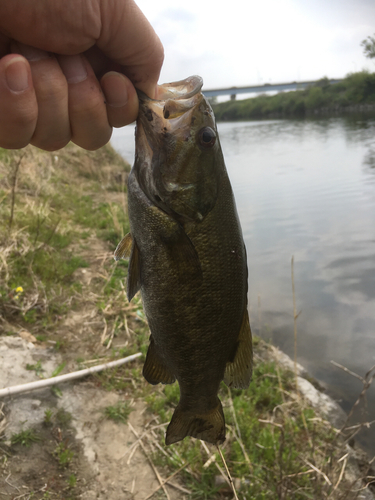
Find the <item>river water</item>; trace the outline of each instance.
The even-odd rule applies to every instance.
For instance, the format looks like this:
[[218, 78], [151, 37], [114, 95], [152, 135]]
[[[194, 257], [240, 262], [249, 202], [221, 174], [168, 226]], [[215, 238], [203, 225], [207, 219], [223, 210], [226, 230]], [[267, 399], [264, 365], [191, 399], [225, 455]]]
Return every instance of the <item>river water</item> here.
[[[277, 120], [225, 123], [218, 124], [221, 143], [236, 199], [248, 255], [250, 316], [253, 331], [268, 339], [292, 357], [294, 348], [291, 259], [294, 255], [294, 276], [298, 321], [298, 360], [315, 377], [327, 386], [327, 390], [348, 412], [362, 390], [362, 382], [331, 364], [332, 359], [362, 376], [375, 364], [375, 118], [349, 116], [342, 118], [326, 118], [318, 120]], [[134, 155], [134, 127], [130, 126], [115, 131], [111, 144], [131, 163]], [[375, 420], [375, 382], [367, 392], [367, 411], [364, 404], [354, 413], [356, 422]], [[362, 432], [357, 440], [369, 451], [375, 452], [375, 425]]]

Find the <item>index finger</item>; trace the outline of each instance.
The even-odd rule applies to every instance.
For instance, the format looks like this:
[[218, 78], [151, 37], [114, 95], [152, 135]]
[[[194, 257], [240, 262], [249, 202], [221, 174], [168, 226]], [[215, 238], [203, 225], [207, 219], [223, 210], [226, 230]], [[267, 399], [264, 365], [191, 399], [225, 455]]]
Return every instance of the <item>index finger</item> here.
[[111, 11], [109, 16], [108, 0], [101, 0], [102, 24], [101, 34], [97, 41], [97, 45], [107, 57], [121, 66], [121, 71], [131, 80], [135, 87], [141, 90], [151, 97], [155, 96], [157, 83], [164, 58], [164, 51], [161, 41], [144, 15], [133, 0], [118, 0], [111, 3]]

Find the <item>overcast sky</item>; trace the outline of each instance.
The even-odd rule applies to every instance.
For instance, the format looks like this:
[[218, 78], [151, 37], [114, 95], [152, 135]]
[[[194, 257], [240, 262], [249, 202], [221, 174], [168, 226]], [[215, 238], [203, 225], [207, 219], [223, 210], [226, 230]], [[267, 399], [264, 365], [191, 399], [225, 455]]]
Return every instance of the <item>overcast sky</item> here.
[[196, 73], [203, 77], [205, 88], [243, 86], [248, 84], [271, 83], [318, 79], [324, 76], [331, 78], [342, 78], [348, 73], [366, 68], [375, 72], [375, 61], [365, 58], [360, 44], [363, 39], [375, 33], [375, 0], [231, 0], [224, 2], [217, 0], [136, 0], [139, 6], [154, 27], [165, 48], [165, 61], [159, 83], [179, 80]]

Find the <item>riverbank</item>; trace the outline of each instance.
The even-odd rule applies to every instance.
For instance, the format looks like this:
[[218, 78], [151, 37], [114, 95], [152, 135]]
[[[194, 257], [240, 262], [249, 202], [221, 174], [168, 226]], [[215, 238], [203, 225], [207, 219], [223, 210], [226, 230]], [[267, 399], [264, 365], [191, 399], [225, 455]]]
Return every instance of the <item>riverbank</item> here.
[[[140, 361], [59, 388], [23, 395], [0, 401], [0, 489], [6, 500], [22, 494], [39, 500], [48, 498], [60, 500], [121, 498], [143, 500], [159, 486], [154, 470], [163, 478], [175, 475], [166, 488], [171, 498], [221, 498], [229, 493], [216, 450], [190, 438], [170, 447], [164, 447], [164, 430], [178, 399], [178, 385], [154, 387], [146, 383], [141, 373], [149, 335], [139, 295], [129, 305], [122, 286], [128, 263], [113, 261], [113, 249], [129, 227], [126, 212], [126, 183], [129, 167], [109, 146], [93, 154], [70, 145], [59, 152], [44, 153], [30, 147], [23, 152], [0, 150], [1, 247], [0, 350], [4, 372], [0, 377], [8, 385], [73, 371], [138, 352], [144, 353]], [[349, 464], [352, 451], [347, 446], [348, 435], [335, 431], [342, 423], [330, 424], [325, 413], [327, 398], [318, 396], [301, 368], [297, 380], [281, 353], [259, 339], [255, 339], [254, 379], [247, 391], [229, 390], [223, 385], [220, 393], [226, 417], [228, 435], [223, 451], [241, 496], [246, 499], [303, 498], [370, 498], [369, 487], [357, 495], [357, 490], [366, 486], [374, 475], [365, 463], [353, 471]], [[339, 414], [338, 407], [333, 406], [333, 414]]]
[[217, 121], [229, 121], [268, 118], [297, 118], [320, 115], [333, 115], [357, 112], [375, 113], [375, 74], [363, 71], [349, 75], [341, 82], [330, 86], [328, 78], [323, 78], [313, 86], [301, 91], [281, 92], [273, 96], [262, 95], [249, 99], [230, 101], [212, 105]]

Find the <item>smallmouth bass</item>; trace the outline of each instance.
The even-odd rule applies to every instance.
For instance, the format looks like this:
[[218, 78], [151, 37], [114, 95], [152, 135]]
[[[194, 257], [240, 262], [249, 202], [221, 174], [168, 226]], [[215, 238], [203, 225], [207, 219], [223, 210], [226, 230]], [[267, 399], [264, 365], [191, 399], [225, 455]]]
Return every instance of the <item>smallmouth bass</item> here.
[[228, 386], [246, 388], [250, 382], [252, 369], [252, 341], [247, 306], [247, 271], [246, 252], [232, 190], [225, 166], [212, 109], [201, 92], [202, 78], [195, 76], [182, 81], [160, 86], [157, 100], [151, 99], [139, 91], [140, 106], [136, 129], [136, 147], [135, 162], [128, 179], [128, 206], [130, 232], [119, 244], [115, 253], [115, 259], [129, 258], [127, 293], [129, 302], [140, 289], [151, 334], [143, 374], [150, 384], [171, 384], [177, 379], [180, 389], [180, 399], [166, 432], [166, 445], [172, 444], [190, 436], [215, 444], [225, 441], [225, 423], [222, 406], [217, 394], [222, 379]]

